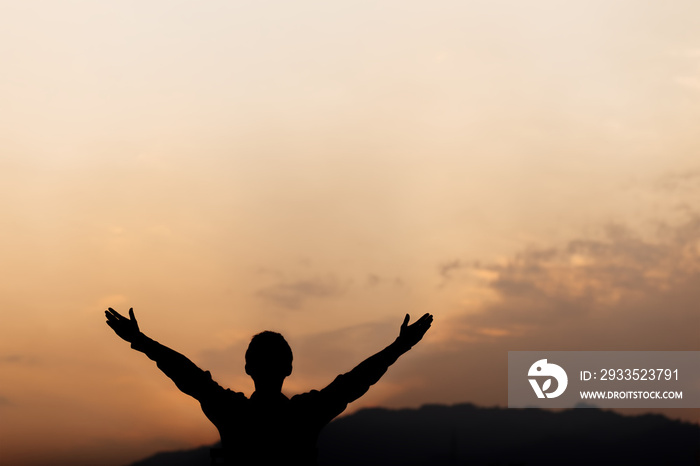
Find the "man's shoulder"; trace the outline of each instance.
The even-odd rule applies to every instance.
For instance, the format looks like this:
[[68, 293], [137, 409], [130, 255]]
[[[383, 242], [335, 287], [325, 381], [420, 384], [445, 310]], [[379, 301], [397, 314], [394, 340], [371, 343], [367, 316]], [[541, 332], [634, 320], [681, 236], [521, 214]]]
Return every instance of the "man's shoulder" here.
[[342, 399], [333, 395], [333, 393], [325, 390], [314, 390], [293, 396], [290, 400], [290, 404], [293, 410], [299, 410], [304, 412], [306, 416], [319, 420], [320, 424], [324, 425], [344, 411], [347, 405]]
[[250, 401], [248, 397], [243, 393], [232, 390], [228, 388], [226, 389], [221, 388], [220, 390], [216, 390], [210, 393], [205, 398], [199, 401], [204, 404], [209, 404], [214, 403], [218, 404], [222, 403], [229, 404], [236, 403], [234, 404], [246, 403]]
[[316, 398], [322, 393], [318, 390], [311, 390], [311, 391], [299, 394], [294, 395], [290, 398], [290, 402], [299, 402], [307, 400], [311, 400]]
[[227, 389], [224, 389], [224, 394], [229, 397], [234, 397], [238, 399], [243, 399], [247, 400], [249, 399], [245, 394], [241, 392], [237, 392], [229, 388], [225, 388]]
[[326, 398], [335, 398], [339, 393], [343, 391], [344, 383], [347, 376], [346, 374], [340, 374], [327, 386], [320, 390], [315, 389], [305, 393], [295, 395], [290, 399], [299, 401]]
[[314, 390], [316, 389], [303, 393], [297, 394], [293, 396], [288, 400], [291, 405], [309, 405], [318, 404], [322, 403], [327, 400], [327, 397], [323, 390]]

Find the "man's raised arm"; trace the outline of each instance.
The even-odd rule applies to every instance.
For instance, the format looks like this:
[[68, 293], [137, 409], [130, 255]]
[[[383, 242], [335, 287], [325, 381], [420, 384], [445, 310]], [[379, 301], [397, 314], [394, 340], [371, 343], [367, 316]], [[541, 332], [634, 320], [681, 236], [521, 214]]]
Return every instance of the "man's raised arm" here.
[[399, 335], [395, 341], [384, 349], [365, 360], [348, 373], [340, 375], [327, 387], [322, 391], [334, 398], [340, 399], [345, 403], [349, 403], [357, 399], [366, 393], [370, 386], [377, 382], [385, 373], [389, 366], [393, 364], [400, 356], [409, 350], [421, 340], [432, 324], [433, 316], [426, 313], [413, 324], [408, 325], [410, 316], [406, 313]]
[[143, 353], [156, 362], [158, 367], [171, 379], [181, 391], [201, 401], [205, 397], [224, 389], [211, 379], [211, 375], [208, 371], [204, 371], [183, 355], [149, 338], [140, 331], [132, 307], [129, 311], [129, 319], [123, 316], [110, 307], [105, 313], [108, 324], [120, 338], [130, 343], [132, 348]]

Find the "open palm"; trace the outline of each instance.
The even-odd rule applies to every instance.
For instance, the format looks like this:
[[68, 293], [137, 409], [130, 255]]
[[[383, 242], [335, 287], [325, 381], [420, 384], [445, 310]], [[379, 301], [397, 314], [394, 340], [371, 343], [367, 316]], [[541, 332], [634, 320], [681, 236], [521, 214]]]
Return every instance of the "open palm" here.
[[105, 313], [107, 319], [107, 323], [114, 331], [118, 336], [128, 342], [132, 342], [140, 332], [132, 307], [129, 310], [129, 319], [123, 316], [110, 307]]
[[408, 325], [410, 318], [409, 314], [406, 314], [403, 324], [401, 325], [399, 339], [403, 343], [412, 347], [420, 341], [431, 326], [434, 317], [428, 313], [426, 313], [411, 325]]

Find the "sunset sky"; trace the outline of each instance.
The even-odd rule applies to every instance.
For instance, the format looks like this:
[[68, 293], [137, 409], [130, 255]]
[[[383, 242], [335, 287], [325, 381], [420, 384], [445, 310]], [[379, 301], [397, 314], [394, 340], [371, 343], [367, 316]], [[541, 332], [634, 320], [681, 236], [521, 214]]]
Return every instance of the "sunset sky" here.
[[[435, 314], [434, 328], [347, 412], [366, 406], [415, 407], [425, 403], [507, 405], [507, 350], [700, 350], [700, 2], [627, 0], [333, 1], [0, 0], [0, 274], [0, 463], [17, 466], [64, 465], [120, 466], [162, 450], [184, 449], [216, 441], [217, 433], [194, 400], [183, 394], [145, 356], [132, 350], [106, 326], [103, 312], [108, 306], [125, 313], [133, 306], [143, 333], [185, 354], [225, 386], [250, 394], [254, 386], [243, 370], [243, 353], [252, 334], [267, 329], [283, 332], [295, 352], [294, 372], [284, 385], [287, 395], [322, 387], [395, 339], [404, 315]], [[673, 418], [700, 423], [700, 410], [655, 410]]]

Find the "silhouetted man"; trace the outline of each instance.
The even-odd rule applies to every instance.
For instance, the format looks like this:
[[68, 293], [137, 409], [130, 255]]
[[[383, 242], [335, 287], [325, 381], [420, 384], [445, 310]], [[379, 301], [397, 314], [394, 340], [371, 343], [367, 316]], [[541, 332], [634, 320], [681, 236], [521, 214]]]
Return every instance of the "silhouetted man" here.
[[106, 312], [107, 324], [123, 339], [131, 343], [131, 347], [146, 354], [183, 392], [198, 400], [204, 413], [219, 431], [227, 465], [316, 465], [316, 441], [322, 428], [346, 409], [347, 404], [359, 398], [384, 375], [388, 367], [420, 340], [431, 326], [433, 315], [425, 314], [413, 324], [408, 325], [410, 316], [406, 315], [397, 338], [392, 344], [364, 361], [348, 373], [340, 375], [325, 388], [287, 398], [281, 391], [283, 381], [292, 371], [292, 351], [282, 335], [268, 331], [254, 335], [246, 352], [246, 373], [252, 377], [255, 385], [255, 391], [249, 399], [242, 393], [223, 388], [213, 380], [210, 373], [199, 368], [183, 355], [149, 338], [140, 332], [132, 308], [127, 319], [111, 308]]

